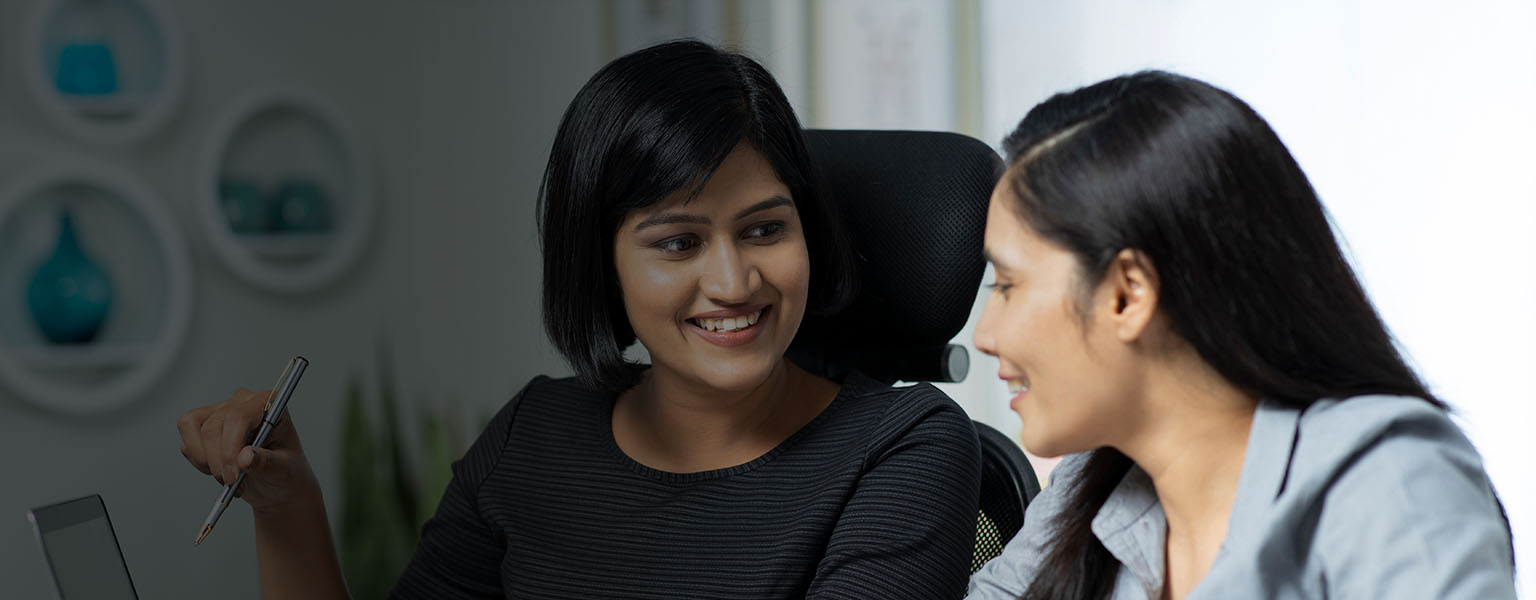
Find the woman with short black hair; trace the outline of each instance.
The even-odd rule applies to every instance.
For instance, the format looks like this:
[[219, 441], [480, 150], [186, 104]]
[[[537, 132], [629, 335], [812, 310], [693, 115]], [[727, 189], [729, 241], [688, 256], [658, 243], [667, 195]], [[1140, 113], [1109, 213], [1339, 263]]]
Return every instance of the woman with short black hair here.
[[[544, 321], [551, 340], [576, 372], [576, 378], [535, 378], [501, 410], [463, 458], [393, 595], [412, 598], [943, 598], [963, 592], [975, 536], [980, 454], [971, 422], [955, 403], [928, 384], [894, 388], [854, 372], [838, 382], [809, 373], [783, 357], [805, 313], [837, 311], [852, 298], [852, 262], [831, 204], [818, 194], [799, 124], [778, 85], [755, 60], [685, 40], [645, 49], [610, 62], [579, 91], [561, 122], [541, 187], [539, 209], [544, 258]], [[346, 594], [328, 535], [321, 496], [289, 419], [282, 420], [266, 449], [245, 447], [244, 428], [211, 424], [255, 422], [266, 395], [241, 390], [224, 403], [189, 411], [180, 422], [185, 452], [194, 465], [224, 482], [248, 472], [244, 497], [255, 511], [263, 594], [268, 598], [340, 597]], [[649, 353], [651, 365], [626, 363], [623, 351], [637, 339]]]
[[570, 103], [553, 147], [539, 196], [540, 232], [544, 247], [544, 320], [549, 336], [580, 377], [601, 387], [620, 391], [635, 384], [638, 373], [625, 362], [621, 351], [635, 342], [635, 334], [626, 317], [614, 265], [614, 233], [628, 214], [651, 206], [676, 191], [690, 201], [730, 153], [743, 144], [759, 154], [786, 187], [803, 230], [811, 271], [809, 309], [818, 314], [834, 313], [853, 299], [856, 279], [850, 250], [832, 204], [820, 195], [796, 116], [771, 75], [753, 60], [696, 42], [679, 42], [642, 50], [616, 61], [596, 74]]
[[1023, 423], [1022, 442], [1036, 455], [1068, 455], [1055, 470], [1052, 484], [1030, 504], [1024, 526], [998, 557], [973, 576], [970, 597], [982, 599], [1279, 598], [1513, 598], [1513, 550], [1507, 521], [1475, 450], [1403, 358], [1339, 249], [1320, 201], [1302, 171], [1268, 124], [1241, 100], [1204, 82], [1162, 72], [1142, 72], [1054, 96], [1032, 109], [1004, 143], [1010, 168], [994, 190], [984, 243], [997, 280], [974, 336], [977, 349], [997, 357]]

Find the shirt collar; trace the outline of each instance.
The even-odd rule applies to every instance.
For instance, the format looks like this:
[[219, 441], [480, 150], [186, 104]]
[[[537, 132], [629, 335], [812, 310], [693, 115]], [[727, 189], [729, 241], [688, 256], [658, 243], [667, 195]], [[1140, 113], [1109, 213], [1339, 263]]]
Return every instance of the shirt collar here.
[[1166, 534], [1166, 517], [1155, 493], [1150, 477], [1138, 466], [1133, 465], [1109, 496], [1093, 520], [1091, 529], [1108, 551], [1140, 580], [1147, 590], [1161, 590], [1164, 572], [1164, 541]]
[[1255, 526], [1267, 522], [1263, 517], [1285, 488], [1298, 434], [1299, 411], [1274, 401], [1262, 400], [1255, 412], [1233, 507], [1229, 520], [1227, 539], [1246, 539], [1244, 526]]
[[[1091, 529], [1108, 551], [1140, 580], [1152, 598], [1161, 593], [1165, 569], [1166, 516], [1158, 500], [1150, 478], [1139, 466], [1132, 465], [1093, 520]], [[1227, 539], [1246, 539], [1245, 526], [1257, 526], [1265, 521], [1262, 516], [1283, 491], [1296, 442], [1299, 413], [1296, 409], [1264, 399], [1256, 408], [1228, 528]]]

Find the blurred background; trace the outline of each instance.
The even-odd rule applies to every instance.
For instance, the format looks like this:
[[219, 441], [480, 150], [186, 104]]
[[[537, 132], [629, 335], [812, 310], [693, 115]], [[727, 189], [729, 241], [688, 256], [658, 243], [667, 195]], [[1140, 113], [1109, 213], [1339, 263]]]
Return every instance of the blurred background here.
[[[1536, 392], [1521, 378], [1536, 367], [1536, 182], [1529, 175], [1536, 156], [1536, 6], [1528, 2], [1409, 3], [1363, 0], [1238, 3], [1215, 0], [632, 0], [334, 0], [10, 0], [0, 3], [0, 458], [0, 570], [8, 598], [51, 598], [51, 584], [25, 515], [28, 508], [97, 492], [104, 496], [141, 597], [259, 596], [249, 510], [237, 504], [202, 548], [190, 543], [220, 486], [190, 468], [179, 454], [175, 418], [190, 408], [223, 400], [237, 387], [269, 388], [288, 357], [301, 353], [313, 362], [290, 408], [322, 485], [349, 571], [385, 571], [397, 562], [442, 485], [445, 466], [494, 411], [534, 375], [570, 373], [545, 340], [539, 322], [539, 253], [533, 215], [538, 182], [560, 114], [578, 87], [611, 57], [665, 39], [690, 35], [741, 48], [774, 71], [808, 127], [950, 130], [997, 144], [1030, 107], [1052, 93], [1141, 68], [1164, 68], [1210, 81], [1245, 99], [1270, 121], [1313, 180], [1369, 292], [1404, 349], [1479, 448], [1509, 511], [1520, 558], [1536, 555], [1536, 444], [1525, 428], [1536, 419]], [[943, 387], [976, 418], [1011, 433], [1019, 430], [991, 360], [973, 351], [969, 378]], [[1521, 573], [1524, 596], [1536, 595], [1536, 577]], [[970, 324], [955, 340], [970, 347]]]

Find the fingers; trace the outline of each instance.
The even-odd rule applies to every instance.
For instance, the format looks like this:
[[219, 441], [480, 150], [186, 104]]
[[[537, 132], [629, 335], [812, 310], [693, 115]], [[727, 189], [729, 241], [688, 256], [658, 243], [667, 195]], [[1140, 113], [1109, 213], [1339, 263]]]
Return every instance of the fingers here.
[[[254, 392], [236, 401], [233, 410], [224, 411], [224, 418], [218, 445], [218, 451], [222, 461], [222, 471], [214, 471], [223, 475], [222, 483], [230, 484], [238, 472], [236, 457], [250, 442], [260, 422], [261, 408], [265, 403], [266, 393]], [[256, 404], [254, 413], [251, 412], [251, 404]]]
[[261, 423], [261, 418], [271, 393], [270, 389], [256, 392], [240, 388], [219, 404], [192, 409], [178, 418], [177, 427], [182, 439], [181, 452], [194, 467], [225, 485], [235, 482], [241, 473], [248, 474], [234, 493], [255, 506], [269, 506], [288, 496], [292, 490], [312, 485], [314, 475], [309, 469], [292, 419], [286, 414], [274, 427], [263, 448], [251, 446]]
[[[239, 451], [234, 460], [234, 466], [243, 472], [259, 474], [264, 466], [264, 459], [259, 455], [260, 450], [251, 446], [246, 446]], [[248, 476], [235, 490], [235, 497], [242, 497], [250, 479]]]
[[225, 483], [223, 468], [225, 464], [224, 458], [221, 452], [221, 440], [224, 429], [223, 425], [225, 420], [224, 411], [216, 411], [201, 423], [200, 429], [203, 456], [208, 466], [208, 472], [221, 483]]
[[183, 414], [177, 421], [177, 427], [181, 437], [180, 451], [189, 462], [200, 471], [206, 474], [210, 473], [207, 461], [204, 454], [201, 431], [201, 424], [217, 409], [218, 405], [211, 405], [194, 409]]
[[252, 392], [243, 388], [236, 391], [224, 402], [190, 411], [178, 419], [178, 428], [182, 436], [182, 453], [199, 470], [212, 476], [221, 483], [227, 484], [233, 481], [239, 470], [235, 459], [241, 448], [248, 444], [262, 413], [268, 392]]

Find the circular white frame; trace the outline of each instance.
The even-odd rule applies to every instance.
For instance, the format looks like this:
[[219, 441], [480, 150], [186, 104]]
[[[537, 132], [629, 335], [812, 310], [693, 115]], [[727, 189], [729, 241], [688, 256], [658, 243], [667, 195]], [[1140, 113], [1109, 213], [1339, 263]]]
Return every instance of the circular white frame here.
[[[317, 94], [298, 89], [272, 88], [251, 92], [234, 102], [219, 115], [205, 141], [195, 197], [204, 228], [212, 246], [225, 264], [248, 283], [269, 291], [294, 294], [314, 291], [333, 281], [359, 258], [373, 223], [375, 202], [370, 174], [354, 129], [341, 111]], [[218, 195], [218, 178], [233, 137], [247, 121], [266, 112], [281, 109], [294, 110], [314, 118], [324, 125], [345, 154], [342, 159], [350, 173], [353, 195], [347, 216], [335, 233], [336, 238], [329, 249], [314, 260], [299, 266], [279, 265], [259, 257], [231, 231], [224, 219]]]
[[83, 414], [109, 411], [133, 400], [163, 375], [177, 355], [187, 335], [192, 315], [192, 270], [187, 247], [172, 216], [146, 185], [125, 171], [95, 162], [56, 166], [24, 175], [0, 190], [0, 224], [4, 222], [32, 196], [60, 185], [79, 184], [104, 190], [121, 199], [139, 214], [149, 226], [165, 259], [168, 290], [164, 324], [158, 336], [124, 373], [105, 382], [94, 389], [60, 384], [55, 380], [35, 375], [8, 346], [0, 343], [0, 377], [24, 398], [44, 407], [66, 413]]
[[120, 123], [102, 123], [82, 115], [56, 92], [44, 68], [42, 45], [48, 21], [66, 0], [42, 0], [35, 6], [22, 39], [21, 55], [25, 63], [26, 80], [35, 100], [45, 113], [62, 128], [78, 137], [106, 144], [123, 145], [139, 140], [160, 127], [171, 115], [182, 94], [185, 81], [185, 55], [179, 26], [162, 0], [127, 0], [142, 6], [159, 28], [158, 32], [165, 47], [165, 68], [161, 88], [134, 117]]

